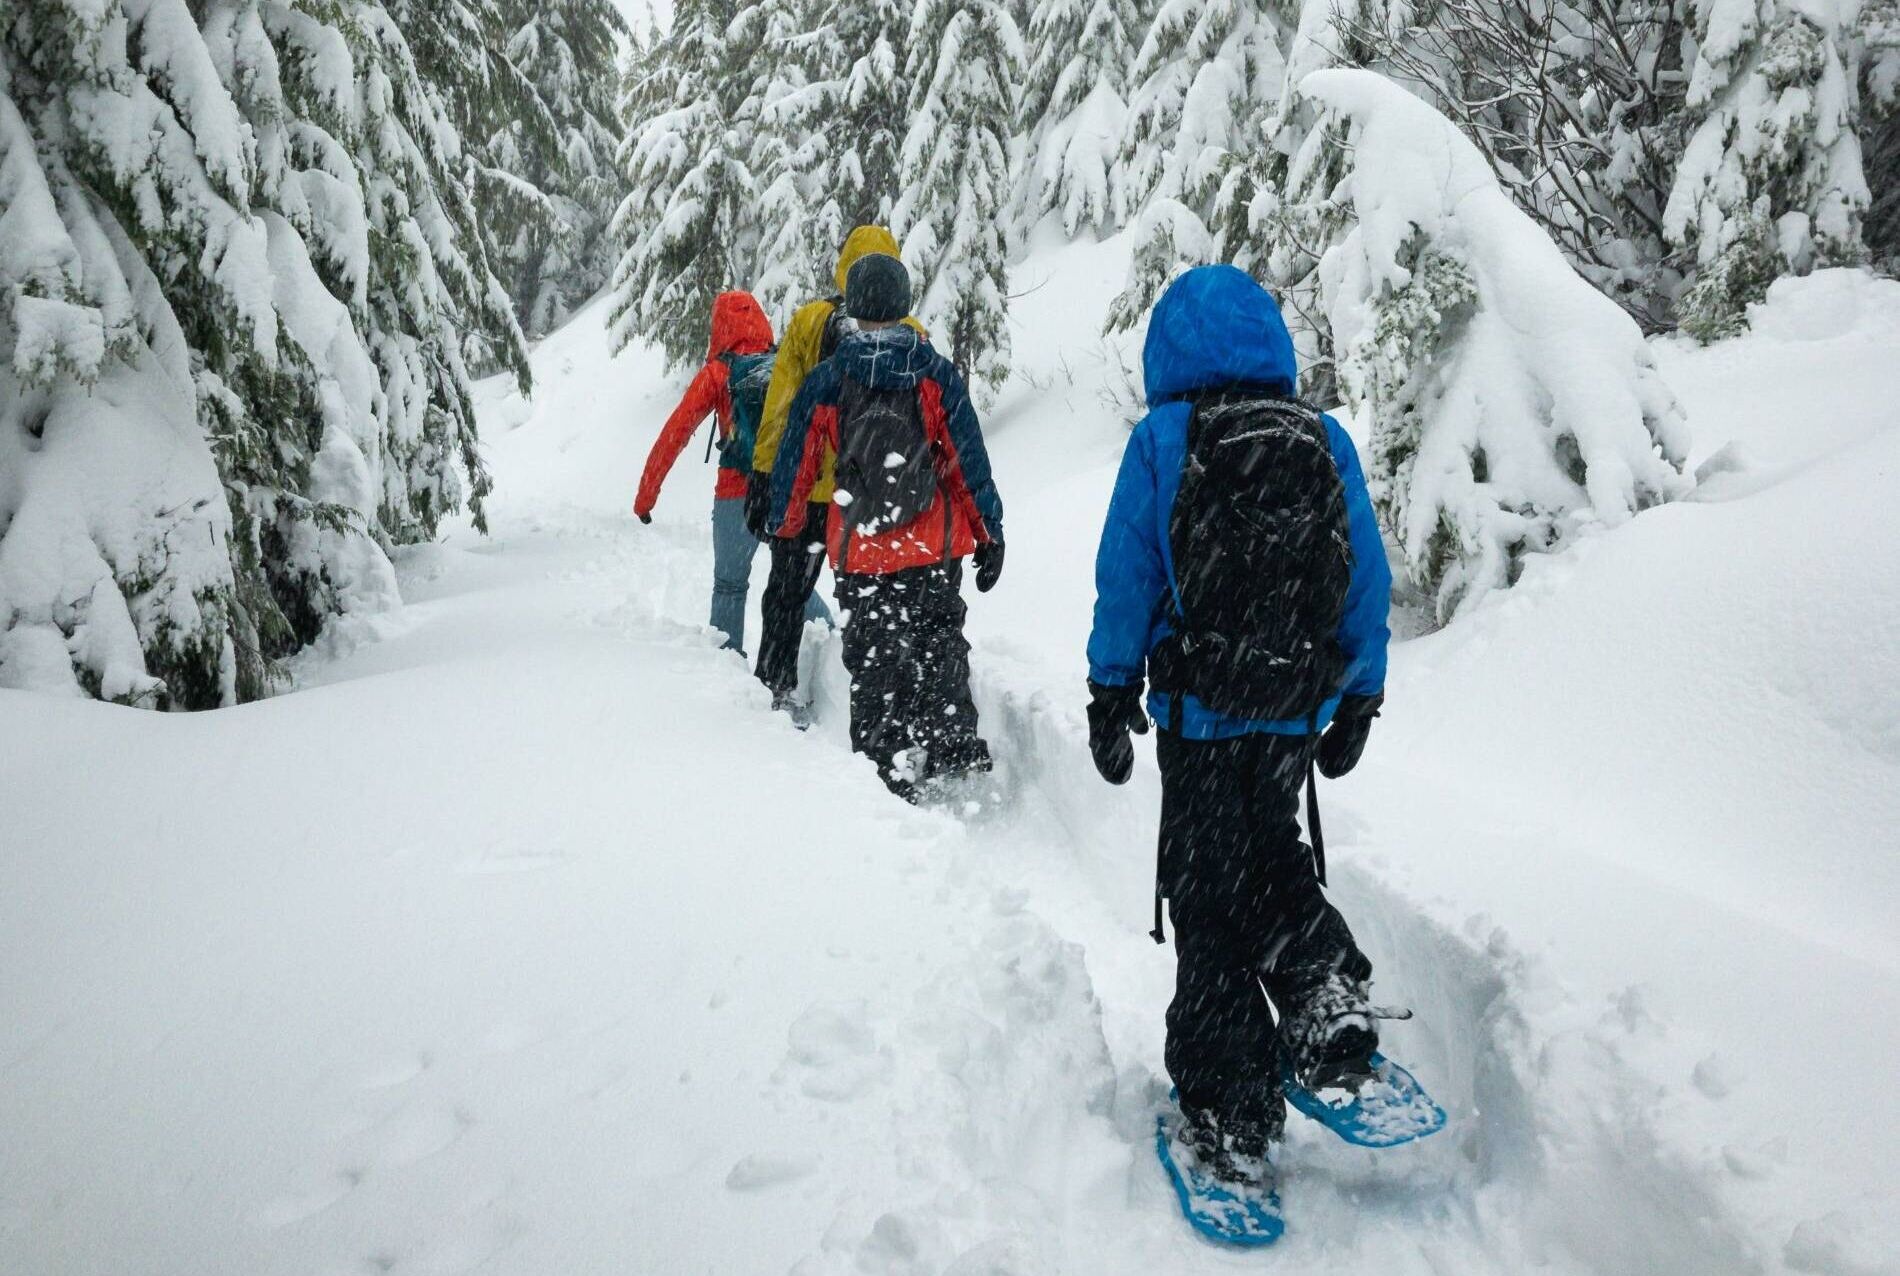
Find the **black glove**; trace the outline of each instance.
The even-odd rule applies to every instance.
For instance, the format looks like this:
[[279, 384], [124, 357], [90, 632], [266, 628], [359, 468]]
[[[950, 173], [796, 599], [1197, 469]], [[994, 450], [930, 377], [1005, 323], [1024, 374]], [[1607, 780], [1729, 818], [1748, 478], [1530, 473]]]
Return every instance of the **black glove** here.
[[1124, 784], [1131, 776], [1133, 765], [1133, 750], [1129, 733], [1147, 734], [1150, 724], [1141, 704], [1142, 685], [1138, 682], [1124, 687], [1108, 687], [1089, 681], [1091, 700], [1088, 710], [1090, 751], [1098, 771], [1110, 784]]
[[748, 487], [745, 499], [744, 516], [746, 527], [755, 539], [765, 542], [770, 540], [770, 531], [768, 525], [771, 475], [760, 471], [752, 471], [748, 477]]
[[637, 517], [640, 523], [644, 525], [650, 525], [652, 521], [652, 516], [648, 513], [638, 513]]
[[1368, 739], [1373, 719], [1379, 715], [1383, 700], [1382, 693], [1369, 696], [1346, 695], [1342, 697], [1331, 724], [1322, 736], [1316, 750], [1316, 761], [1319, 772], [1329, 779], [1346, 775], [1358, 764]]
[[979, 544], [974, 551], [975, 579], [977, 591], [986, 593], [995, 586], [1001, 574], [1004, 561], [1004, 544], [996, 539]]

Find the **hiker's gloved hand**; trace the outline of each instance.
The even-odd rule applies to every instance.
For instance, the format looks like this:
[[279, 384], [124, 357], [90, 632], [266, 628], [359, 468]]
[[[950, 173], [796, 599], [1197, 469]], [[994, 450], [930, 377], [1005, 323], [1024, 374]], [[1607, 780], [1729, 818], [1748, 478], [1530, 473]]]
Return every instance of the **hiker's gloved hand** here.
[[643, 511], [636, 507], [634, 513], [639, 522], [644, 525], [650, 525], [652, 521], [651, 513], [647, 511]]
[[749, 473], [747, 494], [745, 498], [744, 517], [747, 529], [755, 539], [765, 543], [771, 538], [768, 524], [771, 476], [758, 470]]
[[1356, 766], [1364, 750], [1374, 718], [1378, 716], [1384, 699], [1381, 693], [1368, 696], [1347, 695], [1342, 697], [1331, 724], [1322, 736], [1316, 750], [1316, 764], [1320, 773], [1330, 779], [1345, 775]]
[[974, 551], [975, 583], [979, 592], [988, 592], [999, 580], [1004, 564], [1004, 544], [999, 540], [991, 540], [978, 545]]
[[1089, 685], [1091, 700], [1088, 710], [1090, 751], [1098, 771], [1110, 784], [1125, 784], [1131, 776], [1134, 758], [1130, 732], [1145, 734], [1149, 731], [1149, 721], [1141, 704], [1142, 685], [1138, 682], [1122, 687], [1105, 686], [1090, 680]]

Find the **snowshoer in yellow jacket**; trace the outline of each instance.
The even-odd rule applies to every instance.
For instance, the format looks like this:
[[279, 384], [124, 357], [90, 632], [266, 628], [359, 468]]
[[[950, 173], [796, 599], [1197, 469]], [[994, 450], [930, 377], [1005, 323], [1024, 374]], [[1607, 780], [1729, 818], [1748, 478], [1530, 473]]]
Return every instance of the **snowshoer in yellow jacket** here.
[[[829, 356], [849, 326], [841, 301], [851, 266], [866, 255], [879, 254], [902, 258], [898, 241], [886, 227], [861, 225], [849, 232], [839, 253], [834, 276], [838, 291], [833, 297], [811, 301], [798, 309], [783, 332], [753, 451], [753, 467], [747, 501], [747, 524], [753, 534], [769, 546], [772, 570], [761, 603], [761, 635], [756, 673], [773, 694], [775, 707], [790, 707], [797, 682], [797, 663], [804, 610], [824, 561], [824, 538], [833, 494], [835, 457], [825, 455], [819, 479], [809, 493], [810, 516], [804, 521], [805, 535], [794, 540], [770, 536], [766, 525], [772, 472], [793, 401], [809, 373]], [[912, 316], [903, 321], [923, 335], [924, 329]]]

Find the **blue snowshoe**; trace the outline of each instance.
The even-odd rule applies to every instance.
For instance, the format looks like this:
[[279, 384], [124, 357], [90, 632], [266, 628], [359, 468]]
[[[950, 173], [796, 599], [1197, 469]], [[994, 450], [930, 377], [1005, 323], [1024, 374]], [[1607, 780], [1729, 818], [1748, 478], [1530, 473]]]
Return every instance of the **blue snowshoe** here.
[[1262, 1247], [1276, 1242], [1286, 1229], [1279, 1198], [1272, 1186], [1272, 1169], [1265, 1156], [1241, 1157], [1209, 1151], [1182, 1137], [1182, 1116], [1172, 1109], [1157, 1116], [1155, 1144], [1157, 1155], [1173, 1186], [1186, 1221], [1203, 1236], [1220, 1243], [1243, 1247]]
[[1343, 1074], [1309, 1091], [1297, 1080], [1291, 1067], [1282, 1069], [1282, 1086], [1287, 1103], [1300, 1113], [1321, 1124], [1349, 1143], [1370, 1148], [1393, 1147], [1429, 1136], [1444, 1127], [1447, 1115], [1409, 1071], [1373, 1050], [1363, 1069]]

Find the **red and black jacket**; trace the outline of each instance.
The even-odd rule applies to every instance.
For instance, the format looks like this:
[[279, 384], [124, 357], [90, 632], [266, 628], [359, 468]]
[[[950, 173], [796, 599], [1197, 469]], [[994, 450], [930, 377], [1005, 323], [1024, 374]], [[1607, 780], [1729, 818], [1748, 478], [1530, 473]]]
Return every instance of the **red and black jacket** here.
[[926, 511], [904, 526], [874, 533], [848, 530], [840, 507], [831, 506], [827, 540], [833, 570], [854, 574], [883, 574], [969, 556], [980, 543], [1002, 541], [1002, 505], [994, 485], [982, 433], [964, 381], [952, 365], [911, 327], [900, 326], [852, 335], [806, 378], [793, 404], [772, 471], [772, 506], [778, 515], [777, 534], [789, 538], [803, 531], [810, 492], [834, 462], [838, 439], [839, 410], [845, 377], [878, 389], [909, 388], [915, 392], [939, 479], [937, 499]]

